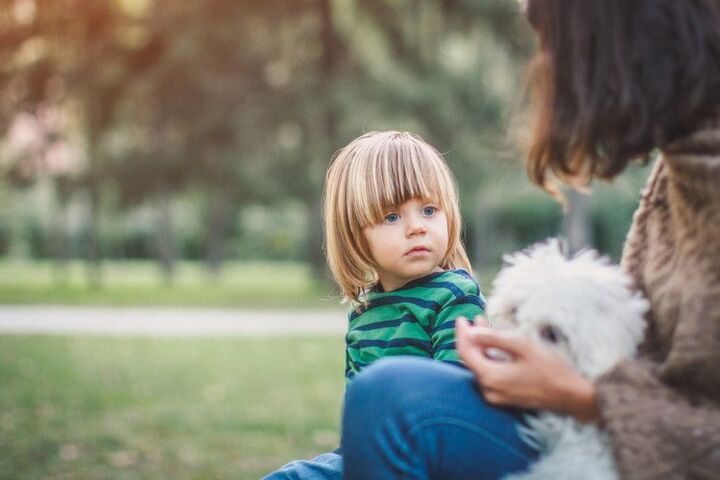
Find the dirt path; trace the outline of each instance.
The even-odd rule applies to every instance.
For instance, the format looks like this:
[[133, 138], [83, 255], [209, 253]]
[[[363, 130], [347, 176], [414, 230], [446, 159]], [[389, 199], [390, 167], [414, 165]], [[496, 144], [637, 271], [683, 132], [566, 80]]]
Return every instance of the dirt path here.
[[173, 336], [256, 336], [279, 335], [320, 334], [340, 335], [345, 332], [346, 318], [343, 310], [236, 310], [226, 309], [134, 308], [43, 306], [0, 306], [0, 334], [112, 335]]

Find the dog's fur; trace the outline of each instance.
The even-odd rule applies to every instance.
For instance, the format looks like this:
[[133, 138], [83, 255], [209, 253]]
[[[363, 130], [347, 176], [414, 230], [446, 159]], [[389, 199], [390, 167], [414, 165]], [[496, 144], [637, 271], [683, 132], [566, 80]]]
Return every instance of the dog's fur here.
[[[632, 289], [631, 279], [618, 267], [588, 249], [567, 260], [562, 254], [559, 242], [551, 240], [505, 258], [508, 265], [498, 274], [488, 301], [488, 313], [492, 327], [512, 330], [553, 350], [567, 363], [588, 379], [595, 379], [612, 368], [621, 359], [633, 356], [643, 335], [645, 324], [644, 317], [649, 307], [648, 302]], [[541, 450], [543, 456], [526, 472], [510, 476], [506, 479], [599, 480], [614, 479], [618, 477], [606, 435], [595, 426], [579, 424], [569, 417], [547, 412], [527, 417], [529, 427], [521, 430], [526, 439]]]

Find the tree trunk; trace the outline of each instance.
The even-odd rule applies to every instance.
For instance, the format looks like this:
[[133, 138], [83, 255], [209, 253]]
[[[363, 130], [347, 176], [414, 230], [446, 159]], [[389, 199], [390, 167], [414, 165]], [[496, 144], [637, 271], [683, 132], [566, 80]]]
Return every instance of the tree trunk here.
[[67, 284], [68, 270], [67, 234], [68, 210], [68, 206], [70, 198], [70, 191], [67, 179], [62, 176], [55, 181], [57, 204], [58, 204], [57, 211], [54, 220], [52, 237], [52, 249], [54, 258], [53, 275], [56, 284], [63, 285]]
[[471, 260], [472, 265], [478, 269], [485, 267], [492, 266], [498, 263], [498, 259], [492, 256], [498, 241], [494, 219], [492, 213], [481, 195], [477, 194], [475, 197], [474, 207], [473, 230], [474, 232], [472, 245], [467, 245], [468, 254], [472, 257]]
[[589, 214], [589, 200], [588, 196], [580, 193], [573, 189], [569, 189], [566, 193], [568, 206], [563, 225], [563, 233], [568, 243], [569, 254], [573, 254], [584, 248], [591, 247], [591, 220]]
[[172, 197], [167, 190], [162, 190], [160, 194], [156, 197], [158, 221], [157, 226], [157, 256], [162, 274], [166, 284], [171, 286], [174, 282], [175, 266], [177, 255], [176, 240], [174, 234], [174, 228], [172, 210]]
[[212, 280], [216, 280], [220, 277], [225, 255], [225, 244], [230, 217], [232, 211], [231, 204], [231, 196], [227, 189], [217, 189], [209, 193], [209, 201], [207, 223], [206, 250], [206, 265], [207, 271]]
[[311, 205], [309, 212], [308, 224], [309, 228], [308, 247], [308, 258], [312, 271], [313, 277], [318, 280], [324, 280], [329, 278], [323, 249], [324, 233], [321, 213], [322, 208], [320, 199], [316, 199]]
[[88, 187], [88, 215], [86, 227], [86, 247], [85, 251], [86, 269], [89, 285], [93, 288], [98, 289], [102, 287], [103, 280], [102, 269], [102, 254], [100, 242], [100, 190], [97, 179], [91, 176]]
[[88, 150], [89, 170], [86, 179], [86, 186], [88, 193], [88, 204], [86, 224], [85, 253], [86, 269], [89, 287], [96, 289], [101, 288], [103, 283], [102, 260], [102, 249], [100, 235], [101, 195], [100, 183], [101, 175], [100, 156], [98, 151], [99, 137], [95, 126], [91, 126], [88, 136]]
[[[324, 109], [322, 115], [322, 122], [325, 137], [322, 143], [326, 145], [323, 166], [330, 158], [332, 153], [338, 146], [338, 114], [334, 94], [335, 77], [337, 73], [338, 60], [337, 56], [340, 50], [339, 40], [333, 24], [332, 0], [320, 0], [319, 6], [321, 21], [320, 41], [322, 50], [320, 69], [322, 73], [318, 94], [320, 98], [324, 98]], [[309, 250], [308, 257], [314, 277], [318, 279], [328, 279], [324, 254], [322, 248], [323, 241], [322, 212], [321, 198], [317, 194], [322, 188], [311, 188], [311, 197], [308, 202], [310, 209], [308, 246]], [[324, 178], [321, 174], [318, 178]]]

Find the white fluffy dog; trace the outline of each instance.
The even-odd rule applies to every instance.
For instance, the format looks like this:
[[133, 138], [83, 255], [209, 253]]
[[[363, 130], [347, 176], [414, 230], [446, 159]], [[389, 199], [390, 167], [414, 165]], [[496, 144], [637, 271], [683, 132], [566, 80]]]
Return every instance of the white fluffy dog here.
[[[493, 327], [512, 330], [551, 349], [586, 378], [595, 379], [612, 368], [621, 359], [633, 356], [643, 335], [648, 302], [632, 289], [631, 279], [618, 267], [601, 258], [593, 251], [584, 251], [570, 259], [564, 258], [557, 240], [551, 240], [505, 258], [508, 264], [496, 278], [488, 303], [488, 314]], [[618, 478], [606, 434], [594, 426], [580, 424], [568, 417], [542, 411], [538, 416], [528, 416], [529, 428], [520, 432], [543, 452], [541, 458], [524, 473], [512, 475], [506, 479], [603, 480]]]

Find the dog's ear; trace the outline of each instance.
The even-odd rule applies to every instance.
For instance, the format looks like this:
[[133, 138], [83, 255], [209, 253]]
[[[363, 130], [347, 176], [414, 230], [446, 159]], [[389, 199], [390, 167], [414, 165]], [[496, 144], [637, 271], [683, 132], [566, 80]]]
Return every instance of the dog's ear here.
[[514, 263], [514, 259], [515, 255], [513, 254], [504, 254], [502, 257], [502, 264], [501, 268], [504, 269], [513, 265]]
[[502, 269], [510, 267], [516, 264], [519, 258], [527, 255], [526, 253], [528, 249], [523, 250], [510, 253], [507, 253], [502, 256]]
[[515, 252], [503, 255], [503, 268], [515, 265], [521, 260], [535, 257], [539, 255], [544, 256], [549, 253], [554, 251], [563, 254], [562, 240], [554, 237], [550, 237], [543, 241], [535, 243]]

